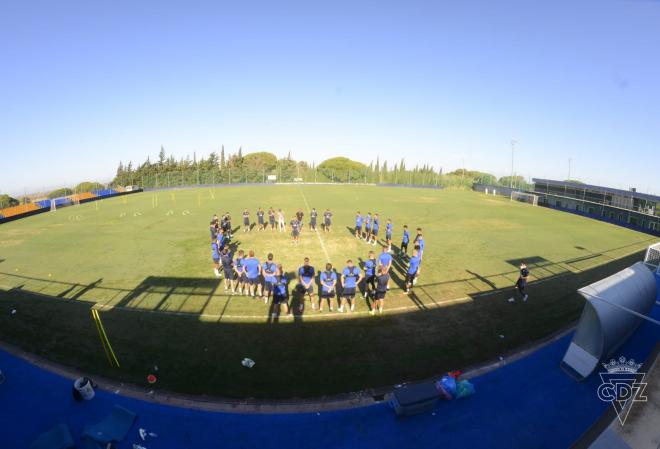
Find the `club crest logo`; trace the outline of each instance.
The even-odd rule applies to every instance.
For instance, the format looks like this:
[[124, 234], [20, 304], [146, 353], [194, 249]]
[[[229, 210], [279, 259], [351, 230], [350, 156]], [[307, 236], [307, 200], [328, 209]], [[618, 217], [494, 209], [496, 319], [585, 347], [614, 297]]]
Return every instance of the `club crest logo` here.
[[631, 409], [636, 402], [647, 402], [647, 397], [645, 391], [647, 383], [643, 382], [646, 373], [637, 372], [641, 368], [641, 364], [636, 364], [633, 358], [628, 360], [624, 357], [620, 357], [618, 360], [612, 359], [609, 362], [601, 364], [606, 371], [599, 373], [601, 378], [602, 382], [597, 391], [598, 398], [605, 402], [610, 402], [614, 409], [621, 424], [624, 425]]

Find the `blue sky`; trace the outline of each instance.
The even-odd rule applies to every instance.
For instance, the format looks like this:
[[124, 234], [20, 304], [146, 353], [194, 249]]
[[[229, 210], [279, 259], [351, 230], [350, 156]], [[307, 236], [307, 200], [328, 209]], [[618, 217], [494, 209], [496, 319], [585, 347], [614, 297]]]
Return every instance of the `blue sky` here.
[[515, 172], [527, 176], [565, 179], [571, 156], [573, 178], [660, 193], [660, 1], [581, 2], [478, 1], [458, 2], [375, 1], [289, 2], [109, 2], [4, 2], [0, 9], [0, 192], [18, 193], [94, 179], [111, 180], [119, 160], [139, 162], [157, 155], [161, 144], [177, 157], [208, 153], [224, 144], [227, 151], [270, 151], [318, 163], [329, 156], [344, 155], [367, 163], [377, 157], [395, 162], [405, 157], [408, 165], [427, 163], [446, 171], [465, 166], [504, 175], [511, 171], [510, 139], [517, 139]]

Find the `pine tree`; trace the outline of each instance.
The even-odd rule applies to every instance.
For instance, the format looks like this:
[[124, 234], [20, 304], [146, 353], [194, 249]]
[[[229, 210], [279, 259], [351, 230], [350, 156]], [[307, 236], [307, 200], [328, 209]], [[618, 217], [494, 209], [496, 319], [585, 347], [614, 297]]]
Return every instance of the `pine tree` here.
[[166, 158], [165, 150], [162, 144], [160, 150], [159, 155], [158, 164], [161, 168], [164, 165]]
[[406, 168], [405, 167], [405, 159], [402, 158], [402, 159], [399, 165], [399, 170], [403, 172], [405, 172]]
[[241, 159], [243, 158], [242, 151], [242, 146], [240, 146], [238, 152], [238, 158]]
[[220, 165], [219, 167], [220, 169], [224, 169], [226, 164], [225, 155], [224, 145], [222, 145], [221, 150], [220, 161]]

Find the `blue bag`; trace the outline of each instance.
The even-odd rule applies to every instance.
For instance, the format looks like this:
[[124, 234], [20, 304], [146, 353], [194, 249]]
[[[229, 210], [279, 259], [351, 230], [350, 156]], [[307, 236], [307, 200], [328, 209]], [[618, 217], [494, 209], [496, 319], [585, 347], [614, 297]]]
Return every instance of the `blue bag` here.
[[446, 375], [441, 378], [439, 383], [443, 390], [447, 393], [453, 398], [457, 397], [456, 396], [457, 388], [457, 384], [455, 378], [447, 375]]

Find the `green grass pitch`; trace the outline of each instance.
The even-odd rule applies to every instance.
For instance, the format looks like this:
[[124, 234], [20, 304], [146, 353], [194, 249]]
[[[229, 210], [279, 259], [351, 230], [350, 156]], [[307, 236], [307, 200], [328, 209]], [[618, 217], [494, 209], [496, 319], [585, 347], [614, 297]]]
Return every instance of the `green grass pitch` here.
[[[100, 374], [140, 384], [158, 365], [159, 387], [185, 392], [258, 397], [316, 396], [379, 386], [484, 362], [548, 335], [578, 318], [582, 303], [574, 290], [640, 259], [640, 251], [656, 239], [640, 233], [577, 216], [468, 191], [336, 185], [273, 185], [175, 190], [140, 193], [62, 209], [0, 226], [0, 338], [46, 357]], [[270, 306], [260, 301], [225, 294], [223, 282], [213, 276], [208, 226], [211, 215], [230, 211], [235, 229], [241, 222], [240, 212], [247, 206], [254, 222], [257, 207], [283, 208], [288, 223], [296, 209], [303, 209], [307, 226], [310, 206], [321, 212], [329, 207], [334, 214], [332, 233], [303, 231], [300, 245], [292, 246], [289, 233], [236, 231], [234, 241], [244, 250], [254, 249], [260, 261], [271, 251], [288, 272], [295, 272], [306, 255], [318, 270], [329, 260], [338, 269], [344, 268], [346, 259], [365, 260], [369, 250], [381, 251], [352, 237], [355, 212], [379, 212], [383, 224], [388, 217], [394, 221], [394, 245], [399, 246], [402, 226], [423, 227], [426, 243], [423, 271], [414, 294], [406, 297], [394, 281], [382, 316], [370, 317], [366, 303], [360, 300], [354, 313], [320, 313], [308, 307], [300, 317], [272, 319]], [[530, 301], [526, 304], [508, 304], [520, 259], [526, 259], [531, 270]], [[89, 309], [97, 306], [122, 368], [111, 368], [106, 362]], [[242, 357], [251, 357], [258, 363], [250, 370], [239, 365]]]

